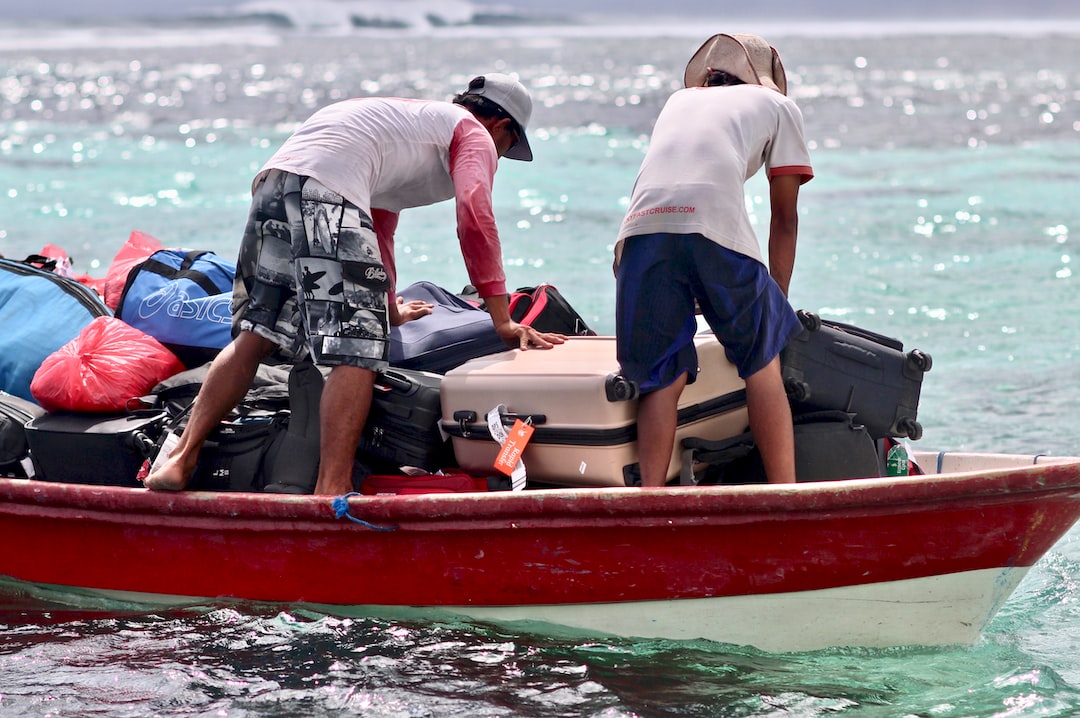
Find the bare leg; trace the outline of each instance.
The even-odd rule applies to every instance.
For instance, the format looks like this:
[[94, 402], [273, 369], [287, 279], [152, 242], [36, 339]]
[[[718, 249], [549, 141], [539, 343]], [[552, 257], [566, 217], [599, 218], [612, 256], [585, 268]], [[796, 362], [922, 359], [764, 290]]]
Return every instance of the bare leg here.
[[792, 483], [796, 482], [795, 471], [793, 425], [789, 402], [783, 384], [779, 356], [746, 380], [747, 400], [751, 432], [762, 456], [768, 481], [772, 483]]
[[638, 416], [638, 449], [642, 486], [647, 487], [661, 487], [666, 484], [668, 468], [671, 460], [678, 418], [678, 400], [687, 382], [687, 374], [683, 373], [672, 385], [644, 395], [639, 401]]
[[357, 445], [367, 419], [371, 403], [376, 373], [370, 370], [349, 366], [336, 366], [332, 370], [325, 384], [320, 405], [320, 463], [314, 494], [344, 494], [352, 491], [352, 473]]
[[200, 449], [209, 435], [228, 412], [234, 408], [247, 392], [260, 363], [274, 348], [273, 343], [251, 332], [243, 331], [219, 353], [212, 363], [192, 409], [191, 414], [178, 442], [166, 461], [142, 482], [147, 488], [155, 490], [181, 490], [186, 487], [196, 466]]

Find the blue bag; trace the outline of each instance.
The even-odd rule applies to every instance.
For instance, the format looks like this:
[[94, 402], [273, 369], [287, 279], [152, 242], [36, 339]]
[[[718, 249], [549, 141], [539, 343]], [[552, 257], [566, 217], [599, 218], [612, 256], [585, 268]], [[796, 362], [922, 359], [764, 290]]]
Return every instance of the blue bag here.
[[35, 373], [45, 359], [77, 336], [81, 330], [97, 317], [111, 315], [110, 311], [94, 290], [72, 279], [14, 260], [0, 259], [0, 390], [33, 402], [29, 387]]
[[116, 317], [152, 336], [168, 348], [190, 369], [211, 360], [232, 338], [231, 302], [236, 263], [222, 259], [212, 252], [181, 249], [162, 249], [131, 269], [116, 310]]
[[510, 349], [497, 333], [487, 312], [462, 298], [428, 282], [420, 281], [398, 293], [405, 301], [422, 300], [434, 304], [433, 314], [391, 328], [389, 362], [392, 366], [443, 374], [470, 359]]

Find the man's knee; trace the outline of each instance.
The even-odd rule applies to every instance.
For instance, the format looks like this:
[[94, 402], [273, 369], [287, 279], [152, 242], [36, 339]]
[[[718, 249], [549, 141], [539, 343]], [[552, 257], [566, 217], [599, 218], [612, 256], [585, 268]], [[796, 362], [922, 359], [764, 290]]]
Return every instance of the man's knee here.
[[241, 330], [233, 340], [232, 345], [234, 353], [244, 359], [258, 362], [270, 355], [275, 350], [276, 345], [268, 339], [248, 330]]

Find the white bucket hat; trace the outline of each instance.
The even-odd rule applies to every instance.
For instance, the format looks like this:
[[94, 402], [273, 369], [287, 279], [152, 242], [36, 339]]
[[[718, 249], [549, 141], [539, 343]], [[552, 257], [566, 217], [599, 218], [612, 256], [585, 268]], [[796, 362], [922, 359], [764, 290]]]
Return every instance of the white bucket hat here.
[[749, 84], [758, 84], [786, 95], [786, 75], [778, 52], [761, 37], [750, 34], [717, 34], [705, 41], [688, 63], [684, 75], [685, 87], [703, 87], [708, 68], [725, 71]]
[[500, 73], [488, 73], [472, 78], [467, 89], [461, 94], [468, 95], [478, 95], [499, 106], [516, 122], [520, 129], [518, 141], [504, 156], [510, 159], [532, 161], [533, 155], [525, 131], [532, 113], [532, 101], [528, 91], [521, 82], [508, 75]]

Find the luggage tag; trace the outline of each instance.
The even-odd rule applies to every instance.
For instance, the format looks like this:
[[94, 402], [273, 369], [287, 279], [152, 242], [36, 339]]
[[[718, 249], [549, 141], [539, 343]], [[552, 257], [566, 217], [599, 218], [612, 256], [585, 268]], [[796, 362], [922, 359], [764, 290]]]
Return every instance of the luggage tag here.
[[495, 461], [495, 468], [510, 476], [517, 465], [528, 442], [534, 430], [532, 425], [517, 419], [510, 430]]
[[494, 468], [511, 477], [511, 487], [513, 491], [524, 490], [526, 483], [526, 469], [521, 457], [524, 450], [535, 429], [529, 421], [516, 420], [508, 434], [502, 423], [502, 414], [506, 413], [506, 406], [500, 404], [487, 413], [487, 421], [490, 434], [502, 447], [494, 463]]
[[137, 481], [141, 482], [162, 465], [179, 442], [180, 436], [176, 431], [169, 429], [159, 443], [156, 455], [152, 459], [148, 458], [144, 461], [136, 477]]

